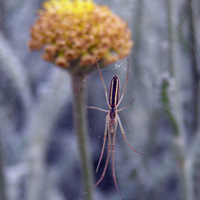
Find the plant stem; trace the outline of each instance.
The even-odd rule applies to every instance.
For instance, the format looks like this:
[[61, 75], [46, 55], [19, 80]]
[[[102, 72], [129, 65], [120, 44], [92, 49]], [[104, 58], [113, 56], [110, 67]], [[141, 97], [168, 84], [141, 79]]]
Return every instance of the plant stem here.
[[[181, 181], [183, 193], [183, 199], [186, 200], [193, 200], [193, 186], [192, 181], [191, 166], [188, 161], [187, 147], [186, 140], [186, 134], [182, 108], [180, 98], [179, 90], [178, 85], [174, 94], [175, 98], [175, 100], [172, 105], [171, 110], [172, 115], [173, 113], [174, 119], [174, 123], [176, 123], [176, 127], [174, 139], [174, 145], [176, 149], [176, 156], [177, 162], [179, 166], [181, 177]], [[178, 69], [175, 61], [176, 50], [175, 46], [176, 42], [176, 40], [173, 23], [173, 14], [172, 10], [173, 6], [172, 4], [173, 2], [172, 0], [168, 0], [167, 2], [168, 18], [168, 26], [169, 48], [169, 63], [170, 73], [171, 77], [175, 79], [177, 85], [178, 83], [177, 76], [179, 67]]]
[[[85, 110], [82, 105], [85, 103], [85, 90], [84, 86], [80, 87], [84, 80], [84, 79], [83, 75], [73, 74], [72, 75], [72, 83], [74, 99], [74, 120], [77, 137], [79, 150], [81, 161], [81, 166], [84, 184], [84, 192], [88, 191], [91, 187], [93, 182], [92, 171], [91, 158], [89, 150], [89, 145], [88, 134], [86, 130], [86, 115]], [[86, 195], [87, 200], [92, 200], [92, 192], [90, 192]]]
[[173, 29], [172, 8], [172, 1], [170, 0], [167, 1], [168, 17], [168, 30], [169, 46], [169, 59], [170, 73], [173, 78], [175, 74], [174, 63], [174, 38]]
[[1, 140], [0, 143], [0, 198], [1, 200], [5, 200], [7, 199], [6, 196], [6, 187], [5, 178], [4, 169], [3, 154]]
[[200, 119], [200, 94], [199, 96], [200, 90], [200, 67], [199, 65], [197, 56], [199, 55], [198, 48], [197, 33], [195, 21], [194, 10], [195, 6], [193, 0], [186, 0], [188, 1], [187, 4], [189, 8], [189, 24], [190, 34], [191, 52], [191, 65], [193, 73], [193, 81], [194, 79], [193, 87], [194, 109], [193, 107], [194, 124], [193, 131], [197, 131], [198, 127], [199, 129]]
[[191, 160], [186, 151], [185, 150], [185, 143], [183, 140], [182, 135], [181, 137], [179, 133], [179, 135], [175, 137], [175, 145], [177, 157], [177, 161], [179, 166], [180, 172], [181, 177], [180, 178], [181, 185], [183, 189], [183, 200], [194, 200], [193, 192], [193, 188], [192, 173], [192, 167]]
[[135, 76], [137, 76], [140, 72], [139, 73], [140, 68], [139, 64], [140, 50], [142, 38], [142, 32], [143, 14], [144, 7], [143, 4], [144, 4], [143, 0], [139, 0], [136, 5], [136, 8], [135, 13], [132, 20], [134, 23], [134, 36], [133, 40], [135, 41], [133, 52], [134, 51], [132, 58], [132, 62], [134, 65], [135, 72]]

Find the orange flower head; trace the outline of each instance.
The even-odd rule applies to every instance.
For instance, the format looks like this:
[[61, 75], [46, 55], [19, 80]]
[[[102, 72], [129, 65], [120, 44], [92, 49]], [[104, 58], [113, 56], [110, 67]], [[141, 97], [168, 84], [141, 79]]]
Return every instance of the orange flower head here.
[[31, 38], [29, 42], [29, 46], [30, 50], [44, 50], [43, 57], [44, 60], [55, 63], [56, 65], [76, 72], [81, 70], [69, 69], [77, 67], [77, 68], [84, 67], [91, 68], [91, 66], [95, 64], [96, 58], [105, 65], [107, 65], [125, 57], [130, 53], [133, 43], [131, 39], [131, 33], [127, 26], [127, 23], [110, 11], [107, 7], [98, 5], [91, 0], [51, 0], [43, 4], [43, 9], [39, 11], [39, 15], [31, 30]]

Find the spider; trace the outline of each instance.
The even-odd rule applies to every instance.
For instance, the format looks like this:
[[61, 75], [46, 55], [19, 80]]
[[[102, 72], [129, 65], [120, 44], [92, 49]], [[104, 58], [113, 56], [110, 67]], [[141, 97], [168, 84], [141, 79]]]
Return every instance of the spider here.
[[85, 106], [86, 108], [99, 110], [108, 113], [106, 117], [105, 128], [103, 140], [103, 144], [100, 156], [96, 170], [96, 174], [97, 173], [103, 156], [107, 137], [108, 134], [108, 151], [106, 161], [103, 172], [100, 179], [97, 181], [95, 185], [86, 192], [83, 194], [85, 195], [96, 187], [103, 179], [105, 175], [108, 165], [111, 154], [112, 162], [112, 173], [115, 186], [119, 195], [120, 195], [121, 199], [123, 199], [123, 197], [119, 189], [116, 179], [114, 161], [115, 142], [117, 126], [119, 125], [121, 132], [125, 141], [131, 149], [139, 155], [146, 156], [134, 149], [128, 141], [125, 134], [118, 112], [119, 112], [125, 109], [132, 104], [135, 99], [132, 99], [125, 107], [118, 109], [118, 107], [122, 100], [124, 96], [128, 80], [129, 74], [129, 59], [127, 59], [127, 75], [125, 84], [120, 98], [119, 90], [120, 86], [119, 81], [119, 77], [115, 75], [112, 79], [111, 82], [110, 87], [109, 96], [101, 73], [99, 65], [97, 59], [97, 66], [102, 83], [104, 88], [106, 100], [109, 110], [107, 110], [100, 108], [92, 106]]

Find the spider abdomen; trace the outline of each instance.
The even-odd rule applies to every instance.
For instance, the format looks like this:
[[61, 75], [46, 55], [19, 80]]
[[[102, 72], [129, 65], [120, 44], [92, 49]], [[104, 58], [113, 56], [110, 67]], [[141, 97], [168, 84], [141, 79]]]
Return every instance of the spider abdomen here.
[[109, 104], [111, 108], [115, 108], [117, 106], [119, 99], [119, 77], [115, 75], [112, 79], [111, 82], [110, 86], [109, 99]]

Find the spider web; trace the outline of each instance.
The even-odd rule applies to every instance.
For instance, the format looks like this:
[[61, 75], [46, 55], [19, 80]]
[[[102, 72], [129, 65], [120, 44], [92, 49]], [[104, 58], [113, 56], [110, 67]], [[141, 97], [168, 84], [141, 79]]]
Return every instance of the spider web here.
[[[119, 129], [117, 133], [116, 143], [115, 162], [117, 180], [121, 191], [126, 200], [141, 199], [147, 200], [162, 199], [183, 199], [183, 193], [181, 187], [180, 173], [178, 169], [177, 162], [170, 145], [174, 142], [173, 132], [168, 120], [163, 111], [163, 106], [160, 100], [161, 86], [162, 81], [167, 77], [168, 81], [174, 80], [169, 71], [169, 48], [167, 20], [172, 18], [173, 26], [172, 30], [175, 35], [175, 48], [174, 57], [176, 69], [176, 78], [179, 82], [180, 98], [185, 107], [183, 111], [185, 117], [188, 133], [192, 128], [192, 101], [193, 77], [191, 65], [191, 49], [195, 51], [196, 66], [200, 66], [200, 4], [197, 0], [192, 7], [195, 17], [195, 32], [191, 32], [189, 19], [190, 11], [188, 1], [182, 0], [173, 3], [173, 17], [167, 13], [167, 5], [162, 1], [118, 1], [97, 1], [101, 4], [105, 3], [116, 13], [124, 18], [132, 29], [135, 46], [130, 58], [130, 65], [129, 80], [124, 98], [121, 107], [125, 106], [133, 97], [137, 100], [126, 110], [120, 113], [121, 118], [128, 140], [138, 150], [148, 155], [144, 158], [140, 157], [130, 150], [124, 142]], [[77, 169], [78, 153], [76, 143], [76, 139], [72, 134], [72, 113], [71, 109], [72, 101], [69, 77], [40, 59], [40, 52], [30, 53], [26, 46], [29, 39], [29, 29], [36, 18], [37, 9], [41, 6], [41, 1], [6, 1], [0, 0], [0, 7], [0, 98], [1, 106], [0, 119], [1, 123], [0, 134], [9, 189], [7, 191], [9, 200], [24, 199], [19, 195], [24, 193], [23, 179], [27, 179], [28, 170], [34, 170], [26, 163], [25, 152], [30, 150], [24, 143], [30, 130], [36, 127], [40, 130], [45, 126], [49, 133], [42, 139], [50, 142], [44, 142], [41, 146], [41, 152], [45, 152], [42, 146], [53, 144], [50, 152], [51, 166], [48, 188], [48, 194], [52, 199], [63, 200], [67, 198], [72, 200], [77, 199], [77, 191], [73, 188], [80, 188], [80, 175], [76, 175]], [[91, 110], [88, 114], [88, 126], [93, 154], [94, 164], [98, 161], [100, 153], [105, 122], [105, 113]], [[91, 105], [107, 109], [104, 91], [99, 75], [94, 65], [94, 72], [87, 76], [81, 86], [86, 85], [88, 92], [87, 103]], [[96, 199], [119, 199], [112, 180], [111, 166], [101, 185], [95, 189]], [[126, 59], [101, 70], [108, 90], [112, 76], [116, 74], [120, 77], [122, 89], [126, 78]], [[195, 153], [194, 166], [192, 173], [194, 196], [199, 196], [200, 191], [198, 186], [200, 181], [199, 172], [199, 152]], [[34, 109], [43, 114], [46, 106], [45, 125], [41, 124], [36, 119]], [[190, 37], [194, 34], [197, 44], [197, 49], [192, 42]], [[105, 156], [99, 173], [96, 178], [100, 177], [105, 160]], [[51, 104], [54, 115], [47, 114]], [[56, 90], [60, 91], [58, 100], [54, 96]], [[42, 154], [35, 152], [38, 157], [38, 163], [43, 163], [39, 158]], [[194, 132], [190, 135], [194, 136], [198, 134]], [[192, 137], [187, 136], [191, 142]], [[32, 123], [36, 124], [30, 128]]]

